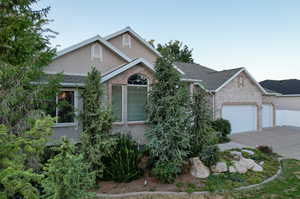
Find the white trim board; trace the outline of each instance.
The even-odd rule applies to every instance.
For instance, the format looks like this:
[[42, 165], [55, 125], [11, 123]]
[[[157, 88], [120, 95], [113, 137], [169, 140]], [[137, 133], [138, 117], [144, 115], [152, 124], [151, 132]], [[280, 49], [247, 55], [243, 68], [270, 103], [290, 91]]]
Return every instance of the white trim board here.
[[132, 60], [122, 52], [116, 48], [115, 47], [100, 36], [98, 35], [97, 35], [93, 37], [89, 39], [88, 39], [76, 44], [62, 50], [57, 52], [57, 55], [53, 58], [55, 59], [60, 57], [68, 53], [80, 48], [96, 41], [98, 41], [121, 57], [128, 62], [131, 62]]
[[130, 33], [135, 37], [142, 43], [158, 56], [162, 57], [161, 56], [161, 54], [154, 48], [144, 39], [132, 29], [129, 26], [125, 28], [109, 35], [103, 38], [106, 40], [109, 40], [122, 34], [126, 32], [129, 32]]
[[125, 71], [131, 68], [140, 63], [144, 64], [144, 65], [150, 69], [150, 70], [155, 71], [154, 68], [155, 67], [143, 58], [139, 58], [135, 60], [115, 70], [110, 73], [105, 75], [101, 78], [101, 82], [104, 82], [108, 80]]
[[245, 68], [241, 68], [239, 71], [226, 81], [218, 88], [213, 92], [217, 92], [219, 91], [234, 79], [240, 74], [240, 73], [245, 72], [248, 77], [257, 85], [262, 92], [263, 94], [267, 94], [267, 92], [263, 88], [252, 76]]

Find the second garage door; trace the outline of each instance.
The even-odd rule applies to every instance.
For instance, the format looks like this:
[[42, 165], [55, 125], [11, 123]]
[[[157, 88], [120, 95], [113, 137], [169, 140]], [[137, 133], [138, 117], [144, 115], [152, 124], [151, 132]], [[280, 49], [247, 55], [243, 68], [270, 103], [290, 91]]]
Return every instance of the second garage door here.
[[236, 133], [252, 131], [256, 131], [257, 129], [257, 107], [254, 105], [224, 105], [222, 109], [222, 118], [230, 121], [232, 130], [231, 134], [232, 133]]

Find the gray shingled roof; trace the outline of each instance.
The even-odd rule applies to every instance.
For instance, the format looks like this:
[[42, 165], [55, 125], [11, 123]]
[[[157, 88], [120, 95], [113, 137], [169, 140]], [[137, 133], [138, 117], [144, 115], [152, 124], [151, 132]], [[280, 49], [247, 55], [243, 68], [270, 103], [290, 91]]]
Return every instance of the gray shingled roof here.
[[[227, 70], [221, 71], [217, 71], [203, 66], [198, 64], [193, 64], [178, 62], [176, 62], [175, 65], [186, 74], [182, 76], [182, 78], [191, 79], [202, 80], [201, 84], [208, 90], [209, 90], [213, 91], [217, 89], [222, 85], [229, 79], [242, 69], [243, 68], [238, 68]], [[86, 78], [85, 76], [69, 75], [64, 75], [63, 77], [63, 81], [62, 83], [72, 84], [76, 85], [77, 84], [84, 84]]]
[[[84, 84], [85, 82], [86, 76], [72, 75], [63, 75], [63, 79], [61, 83], [72, 84], [74, 84], [75, 87], [77, 84]], [[54, 76], [51, 74], [47, 74], [47, 75], [43, 77], [41, 81], [47, 81], [50, 76]], [[70, 86], [72, 86], [71, 84]]]
[[174, 63], [177, 67], [185, 73], [186, 74], [182, 77], [188, 79], [193, 79], [202, 80], [201, 84], [202, 83], [204, 87], [208, 90], [212, 90], [213, 91], [217, 89], [221, 86], [229, 79], [242, 69], [243, 68], [237, 68], [228, 70], [218, 71], [208, 68], [198, 64], [193, 64], [187, 63], [177, 62], [175, 63]]

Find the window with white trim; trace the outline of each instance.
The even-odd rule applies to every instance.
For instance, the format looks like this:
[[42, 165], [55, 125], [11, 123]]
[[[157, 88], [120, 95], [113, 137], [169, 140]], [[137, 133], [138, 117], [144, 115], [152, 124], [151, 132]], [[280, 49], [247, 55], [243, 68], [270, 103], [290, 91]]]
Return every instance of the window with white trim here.
[[126, 33], [122, 35], [122, 47], [125, 48], [126, 47], [131, 48], [131, 38], [130, 34]]
[[58, 94], [56, 97], [55, 102], [55, 104], [51, 103], [52, 107], [52, 109], [47, 111], [49, 115], [53, 116], [51, 117], [56, 117], [56, 123], [59, 124], [74, 124], [75, 122], [75, 110], [77, 102], [76, 97], [76, 92], [75, 90], [67, 89], [62, 89]]
[[112, 85], [112, 108], [114, 117], [116, 122], [142, 122], [146, 120], [146, 116], [145, 107], [147, 99], [148, 91], [148, 82], [147, 78], [143, 75], [139, 74], [134, 74], [128, 78], [127, 85]]
[[102, 46], [100, 44], [96, 43], [97, 44], [93, 44], [91, 47], [91, 60], [93, 60], [97, 59], [101, 61], [103, 61], [103, 59]]

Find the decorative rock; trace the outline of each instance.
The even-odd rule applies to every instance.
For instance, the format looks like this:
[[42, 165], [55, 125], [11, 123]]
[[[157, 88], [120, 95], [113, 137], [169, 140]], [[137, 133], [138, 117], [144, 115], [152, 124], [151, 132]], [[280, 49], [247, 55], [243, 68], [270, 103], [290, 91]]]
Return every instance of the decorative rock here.
[[250, 170], [257, 172], [262, 172], [263, 171], [263, 167], [257, 164]]
[[227, 164], [224, 162], [217, 162], [217, 164], [213, 166], [212, 166], [211, 170], [215, 173], [220, 173], [227, 172], [228, 170]]
[[248, 169], [252, 169], [253, 167], [257, 165], [254, 160], [245, 158], [241, 158], [240, 162], [244, 167]]
[[195, 177], [200, 178], [206, 178], [210, 175], [210, 171], [202, 162], [198, 157], [195, 157], [190, 159], [192, 166], [190, 173]]
[[231, 151], [230, 153], [233, 157], [235, 160], [239, 160], [243, 157], [241, 152], [237, 151]]
[[255, 153], [253, 151], [245, 149], [242, 150], [242, 151], [249, 154], [250, 155], [254, 155]]
[[262, 161], [258, 163], [260, 164], [258, 165], [263, 166], [264, 165], [264, 161]]
[[237, 171], [235, 167], [233, 166], [229, 166], [229, 172], [232, 173], [236, 173]]
[[243, 161], [233, 161], [233, 164], [236, 171], [237, 172], [241, 174], [243, 174], [247, 172], [248, 170], [247, 166], [246, 165]]

